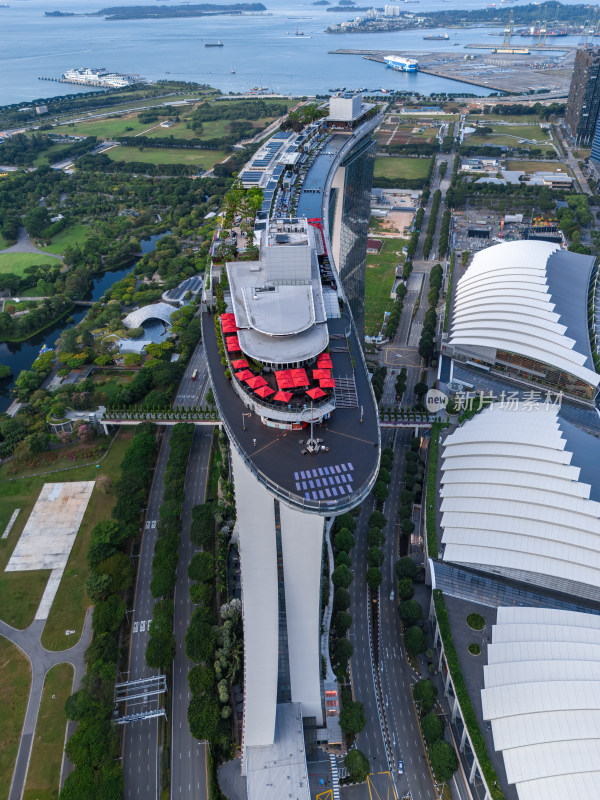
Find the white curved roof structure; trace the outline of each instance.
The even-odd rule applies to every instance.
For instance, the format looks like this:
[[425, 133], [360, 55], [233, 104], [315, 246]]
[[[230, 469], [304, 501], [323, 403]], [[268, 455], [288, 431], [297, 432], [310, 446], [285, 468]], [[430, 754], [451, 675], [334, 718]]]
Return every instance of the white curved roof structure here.
[[475, 255], [472, 264], [458, 282], [451, 323], [449, 341], [452, 346], [480, 347], [505, 350], [558, 368], [594, 386], [600, 384], [600, 376], [594, 370], [587, 327], [587, 296], [594, 258], [564, 251], [555, 244], [541, 241], [524, 240], [504, 243], [483, 250]]
[[492, 631], [492, 642], [488, 646], [488, 664], [484, 668], [484, 688], [481, 693], [483, 717], [491, 722], [495, 750], [502, 750], [508, 781], [516, 785], [519, 800], [563, 800], [567, 798], [590, 800], [597, 798], [600, 775], [600, 664], [597, 659], [597, 650], [600, 645], [600, 616], [563, 610], [519, 607], [500, 607]]
[[163, 302], [151, 304], [135, 310], [126, 316], [123, 320], [123, 324], [128, 328], [142, 327], [143, 323], [151, 319], [157, 319], [163, 321], [167, 326], [171, 326], [171, 315], [176, 309], [170, 304]]
[[600, 476], [597, 465], [600, 454], [600, 441], [560, 417], [556, 407], [521, 403], [513, 409], [496, 404], [447, 436], [443, 446], [441, 504], [444, 552], [443, 560], [474, 566], [490, 572], [508, 575], [584, 596], [592, 596], [600, 586]]

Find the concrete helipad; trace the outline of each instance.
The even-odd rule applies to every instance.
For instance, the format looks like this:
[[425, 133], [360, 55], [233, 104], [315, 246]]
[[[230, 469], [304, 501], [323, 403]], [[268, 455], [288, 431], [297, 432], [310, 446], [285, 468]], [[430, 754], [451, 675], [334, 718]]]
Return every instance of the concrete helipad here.
[[43, 620], [47, 618], [94, 487], [94, 481], [78, 481], [62, 483], [47, 483], [43, 487], [12, 555], [6, 567], [6, 571], [51, 570], [51, 574], [36, 613], [36, 619]]

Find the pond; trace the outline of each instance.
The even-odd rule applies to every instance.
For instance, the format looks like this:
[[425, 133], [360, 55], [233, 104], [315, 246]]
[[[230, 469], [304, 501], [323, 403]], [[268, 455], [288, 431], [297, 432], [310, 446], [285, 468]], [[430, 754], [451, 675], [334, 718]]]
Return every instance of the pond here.
[[[13, 401], [10, 391], [21, 371], [30, 369], [32, 364], [38, 356], [42, 345], [46, 344], [51, 348], [62, 332], [78, 324], [88, 311], [88, 307], [76, 307], [75, 311], [70, 316], [73, 322], [67, 322], [65, 318], [36, 335], [22, 342], [6, 342], [0, 343], [0, 363], [11, 367], [12, 377], [0, 381], [0, 411], [5, 411]], [[85, 299], [94, 301], [99, 300], [107, 289], [130, 273], [137, 263], [127, 267], [103, 273], [95, 279], [92, 291]], [[165, 233], [154, 235], [141, 240], [141, 249], [144, 254], [153, 251], [157, 242]]]

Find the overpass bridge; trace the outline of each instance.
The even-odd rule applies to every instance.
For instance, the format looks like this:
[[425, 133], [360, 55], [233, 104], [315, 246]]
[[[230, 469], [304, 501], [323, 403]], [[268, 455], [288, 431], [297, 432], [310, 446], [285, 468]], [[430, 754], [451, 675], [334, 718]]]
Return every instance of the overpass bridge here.
[[[189, 422], [199, 425], [212, 426], [221, 424], [217, 411], [204, 408], [188, 408], [157, 410], [151, 410], [135, 407], [116, 409], [106, 409], [99, 420], [103, 426], [106, 434], [108, 425], [136, 425], [146, 421], [152, 422], [158, 425], [174, 425], [180, 422]], [[415, 429], [415, 435], [419, 435], [419, 430], [432, 429], [432, 419], [428, 413], [401, 409], [398, 413], [398, 418], [394, 419], [391, 415], [385, 416], [380, 420], [380, 427], [384, 429]]]

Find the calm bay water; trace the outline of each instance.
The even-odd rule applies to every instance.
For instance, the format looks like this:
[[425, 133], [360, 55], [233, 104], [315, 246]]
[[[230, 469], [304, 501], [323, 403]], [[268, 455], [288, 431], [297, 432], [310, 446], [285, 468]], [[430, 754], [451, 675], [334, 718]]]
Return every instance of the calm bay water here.
[[[77, 91], [76, 87], [39, 81], [39, 76], [58, 77], [70, 67], [102, 66], [115, 71], [138, 73], [149, 79], [170, 78], [208, 83], [225, 91], [242, 91], [258, 85], [282, 92], [317, 94], [339, 87], [376, 89], [402, 87], [426, 93], [443, 90], [487, 94], [487, 90], [422, 74], [402, 75], [359, 57], [327, 54], [329, 50], [340, 48], [376, 48], [459, 51], [451, 42], [464, 43], [480, 40], [488, 31], [451, 31], [450, 42], [424, 42], [420, 31], [373, 34], [330, 35], [323, 32], [327, 25], [350, 18], [353, 13], [330, 13], [303, 0], [288, 2], [264, 0], [270, 16], [221, 17], [156, 20], [109, 21], [94, 17], [47, 18], [43, 15], [46, 10], [92, 12], [106, 5], [96, 0], [9, 0], [11, 8], [0, 8], [0, 30], [2, 34], [0, 53], [0, 104], [29, 100]], [[415, 12], [429, 8], [444, 8], [439, 0], [424, 0], [420, 5], [407, 5], [406, 10]], [[206, 48], [204, 43], [219, 39], [224, 42], [224, 48]], [[483, 7], [469, 0], [457, 0], [458, 6]], [[298, 27], [305, 37], [292, 37]]]

